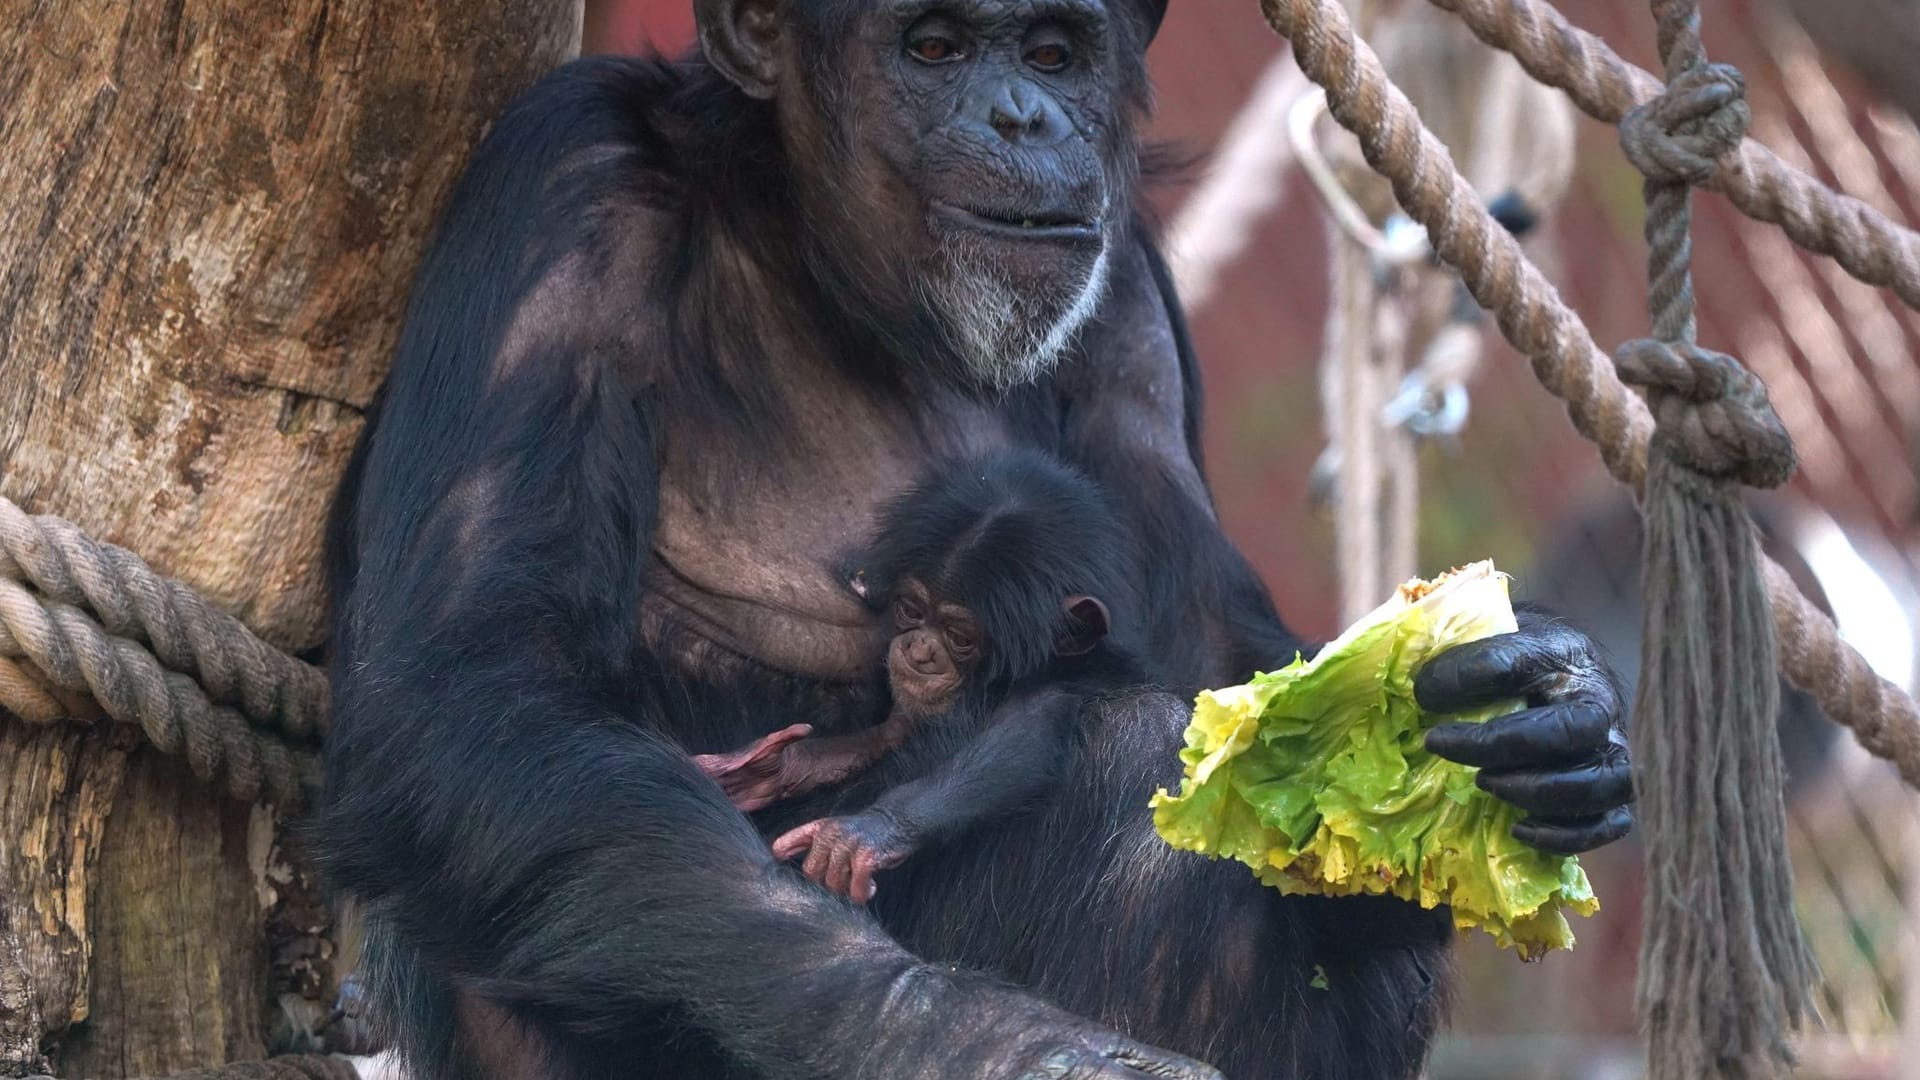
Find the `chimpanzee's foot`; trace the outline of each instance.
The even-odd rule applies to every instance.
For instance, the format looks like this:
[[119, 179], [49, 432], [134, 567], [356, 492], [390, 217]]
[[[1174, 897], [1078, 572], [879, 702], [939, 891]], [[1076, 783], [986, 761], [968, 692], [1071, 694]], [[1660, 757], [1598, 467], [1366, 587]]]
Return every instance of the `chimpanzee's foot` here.
[[763, 737], [741, 750], [730, 753], [693, 755], [694, 763], [718, 783], [737, 809], [748, 814], [789, 796], [794, 785], [792, 774], [796, 772], [790, 751], [792, 745], [812, 734], [811, 724], [795, 724]]

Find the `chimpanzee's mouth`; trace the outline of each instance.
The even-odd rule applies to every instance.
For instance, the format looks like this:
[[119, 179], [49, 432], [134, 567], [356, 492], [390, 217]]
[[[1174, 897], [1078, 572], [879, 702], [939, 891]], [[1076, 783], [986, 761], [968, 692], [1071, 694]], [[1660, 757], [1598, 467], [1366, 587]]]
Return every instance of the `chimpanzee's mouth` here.
[[1097, 240], [1100, 235], [1098, 223], [1060, 211], [1026, 213], [986, 208], [964, 208], [936, 201], [931, 207], [934, 217], [950, 225], [1014, 239], [1078, 243]]

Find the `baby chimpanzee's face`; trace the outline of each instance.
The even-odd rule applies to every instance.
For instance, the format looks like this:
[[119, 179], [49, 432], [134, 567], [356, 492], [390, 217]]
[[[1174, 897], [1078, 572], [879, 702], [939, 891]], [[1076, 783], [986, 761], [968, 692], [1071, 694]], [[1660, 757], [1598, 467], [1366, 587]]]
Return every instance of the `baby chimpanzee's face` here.
[[915, 712], [932, 713], [947, 709], [990, 645], [984, 640], [978, 620], [970, 609], [936, 595], [917, 579], [910, 578], [900, 584], [892, 609], [896, 632], [888, 656], [890, 683], [896, 705]]

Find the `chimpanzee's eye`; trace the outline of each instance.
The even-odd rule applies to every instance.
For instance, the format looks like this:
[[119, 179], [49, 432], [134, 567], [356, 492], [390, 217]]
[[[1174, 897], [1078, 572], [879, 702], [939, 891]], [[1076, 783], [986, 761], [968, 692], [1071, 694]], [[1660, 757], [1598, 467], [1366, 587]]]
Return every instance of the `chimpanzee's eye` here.
[[1030, 66], [1044, 73], [1055, 73], [1065, 69], [1072, 58], [1067, 48], [1060, 43], [1048, 42], [1036, 46], [1027, 53], [1025, 59]]
[[895, 614], [897, 622], [903, 627], [919, 626], [925, 619], [925, 611], [914, 598], [903, 596], [895, 602]]
[[963, 629], [955, 627], [948, 627], [945, 632], [945, 636], [950, 649], [958, 656], [964, 656], [969, 654], [974, 650], [975, 642], [971, 633]]
[[961, 59], [965, 54], [959, 35], [955, 33], [950, 20], [937, 14], [921, 20], [910, 28], [906, 36], [906, 49], [915, 59], [928, 64], [942, 64]]
[[918, 59], [930, 63], [938, 63], [957, 58], [959, 54], [957, 46], [949, 40], [937, 37], [925, 37], [913, 43], [911, 50]]

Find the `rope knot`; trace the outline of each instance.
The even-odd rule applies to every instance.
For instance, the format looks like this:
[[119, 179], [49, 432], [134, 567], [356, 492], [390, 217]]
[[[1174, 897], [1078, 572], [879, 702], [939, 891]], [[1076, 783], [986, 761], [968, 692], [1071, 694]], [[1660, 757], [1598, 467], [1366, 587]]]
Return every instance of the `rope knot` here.
[[1792, 440], [1771, 405], [1763, 381], [1727, 355], [1692, 344], [1645, 338], [1624, 343], [1613, 357], [1622, 382], [1644, 389], [1656, 421], [1656, 435], [1679, 461], [1696, 472], [1753, 487], [1775, 488], [1791, 477], [1796, 463]]
[[1631, 109], [1620, 122], [1621, 147], [1631, 162], [1650, 182], [1680, 185], [1700, 185], [1712, 176], [1719, 160], [1739, 147], [1751, 118], [1743, 77], [1735, 67], [1722, 64], [1702, 64], [1680, 73], [1660, 95]]

